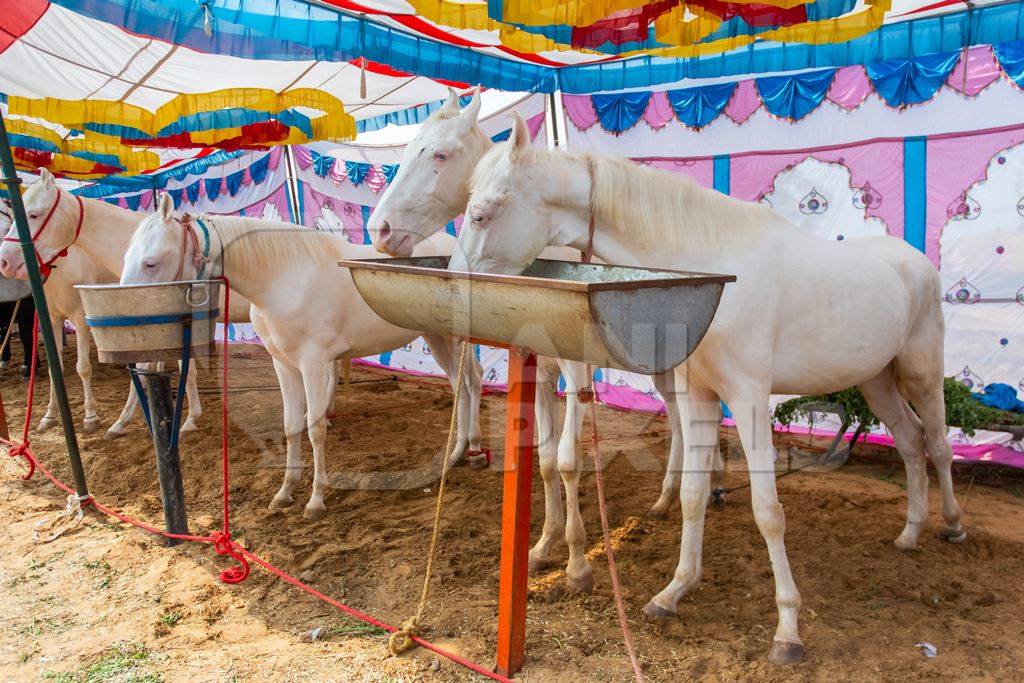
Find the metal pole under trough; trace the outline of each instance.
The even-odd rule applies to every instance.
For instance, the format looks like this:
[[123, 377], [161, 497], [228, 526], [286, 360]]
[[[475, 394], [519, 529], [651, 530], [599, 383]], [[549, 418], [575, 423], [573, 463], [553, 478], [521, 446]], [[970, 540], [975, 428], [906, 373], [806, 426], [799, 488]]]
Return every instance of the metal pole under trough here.
[[[151, 430], [156, 456], [157, 470], [167, 533], [185, 535], [189, 534], [177, 439], [172, 439], [172, 430], [177, 427], [174, 418], [174, 405], [172, 401], [170, 374], [165, 372], [132, 370], [138, 374], [146, 384], [146, 393], [151, 421]], [[166, 543], [168, 547], [183, 543], [181, 539], [166, 538]]]
[[64, 381], [62, 368], [43, 287], [43, 283], [19, 187], [22, 181], [18, 176], [6, 129], [4, 118], [0, 115], [0, 166], [4, 175], [0, 181], [6, 184], [9, 199], [18, 233], [34, 301], [51, 381], [55, 394], [77, 495], [83, 500], [90, 498]]
[[509, 347], [508, 382], [502, 514], [502, 534], [498, 608], [497, 660], [496, 670], [500, 675], [511, 677], [522, 667], [525, 657], [526, 612], [528, 588], [528, 565], [534, 437], [536, 382], [536, 356], [525, 348]]

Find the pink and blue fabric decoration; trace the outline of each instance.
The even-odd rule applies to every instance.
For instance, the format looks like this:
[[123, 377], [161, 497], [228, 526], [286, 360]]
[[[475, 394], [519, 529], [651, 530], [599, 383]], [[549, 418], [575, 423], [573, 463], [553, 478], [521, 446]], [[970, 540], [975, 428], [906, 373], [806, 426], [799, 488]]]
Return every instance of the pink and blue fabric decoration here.
[[594, 108], [603, 128], [611, 132], [620, 133], [633, 127], [644, 113], [651, 96], [651, 92], [631, 92], [633, 93], [610, 94], [596, 94], [591, 97]]
[[1006, 75], [1019, 87], [1024, 89], [1024, 40], [1003, 43], [993, 46], [993, 51], [1001, 67]]

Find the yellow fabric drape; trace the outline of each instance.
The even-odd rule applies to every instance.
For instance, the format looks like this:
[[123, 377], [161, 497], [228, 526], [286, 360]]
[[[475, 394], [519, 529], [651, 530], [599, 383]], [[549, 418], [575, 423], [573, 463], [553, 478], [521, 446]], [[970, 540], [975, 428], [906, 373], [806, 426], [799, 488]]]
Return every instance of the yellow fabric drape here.
[[340, 100], [325, 92], [313, 89], [297, 89], [279, 93], [267, 89], [237, 88], [204, 93], [180, 94], [153, 112], [132, 104], [107, 100], [64, 100], [56, 98], [33, 99], [11, 96], [8, 104], [11, 114], [43, 119], [69, 127], [82, 128], [85, 123], [112, 124], [132, 127], [150, 135], [157, 135], [160, 130], [186, 116], [232, 108], [245, 108], [260, 111], [278, 112], [295, 107], [303, 107], [320, 111], [323, 115], [312, 120], [317, 139], [346, 140], [354, 138], [356, 131], [355, 121], [345, 110]]

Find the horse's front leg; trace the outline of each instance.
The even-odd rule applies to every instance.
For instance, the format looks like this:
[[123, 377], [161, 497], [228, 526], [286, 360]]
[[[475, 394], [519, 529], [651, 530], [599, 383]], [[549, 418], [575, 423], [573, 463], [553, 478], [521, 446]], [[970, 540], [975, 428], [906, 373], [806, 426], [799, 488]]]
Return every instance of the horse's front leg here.
[[[189, 361], [189, 371], [186, 380], [185, 390], [188, 403], [188, 411], [187, 418], [180, 428], [180, 432], [187, 432], [196, 431], [198, 428], [197, 422], [202, 413], [201, 401], [199, 395], [196, 376], [197, 372], [197, 367], [194, 359]], [[179, 360], [179, 369], [182, 366]]]
[[691, 383], [688, 392], [677, 394], [683, 445], [680, 497], [682, 512], [682, 528], [679, 560], [673, 577], [667, 586], [650, 600], [642, 611], [650, 618], [675, 615], [679, 600], [700, 581], [702, 569], [702, 549], [705, 514], [710, 490], [710, 469], [713, 453], [717, 449], [721, 411], [718, 397], [710, 390], [698, 387]]
[[565, 537], [569, 553], [566, 574], [567, 583], [572, 589], [586, 593], [593, 592], [593, 568], [586, 556], [586, 533], [580, 512], [578, 495], [580, 472], [579, 449], [583, 423], [584, 411], [579, 399], [579, 392], [583, 389], [589, 389], [592, 379], [588, 374], [587, 366], [582, 363], [559, 361], [566, 384], [566, 412], [557, 455], [557, 466], [565, 490], [566, 500], [566, 514]]
[[312, 492], [303, 514], [306, 519], [315, 520], [322, 518], [326, 512], [324, 498], [329, 484], [325, 462], [326, 414], [333, 388], [329, 383], [333, 374], [329, 369], [334, 360], [330, 359], [317, 358], [302, 362], [300, 369], [305, 392], [306, 403], [307, 433], [312, 446], [314, 470]]
[[769, 659], [775, 663], [790, 663], [803, 660], [803, 648], [798, 632], [798, 618], [801, 600], [791, 572], [784, 543], [785, 515], [777, 494], [775, 468], [775, 453], [768, 401], [769, 395], [767, 389], [760, 393], [744, 393], [739, 400], [727, 397], [748, 464], [753, 511], [756, 523], [766, 543], [775, 579], [776, 601], [779, 619]]
[[535, 412], [536, 418], [536, 435], [540, 469], [544, 487], [545, 514], [541, 536], [529, 552], [529, 573], [536, 574], [549, 566], [552, 546], [562, 537], [565, 527], [561, 489], [557, 465], [557, 442], [555, 437], [554, 420], [556, 414], [558, 367], [550, 358], [538, 357]]
[[[58, 424], [58, 410], [55, 387], [51, 381], [50, 385], [49, 400], [45, 414], [41, 419], [38, 425], [38, 431], [43, 432], [50, 429]], [[63, 318], [51, 314], [50, 319], [51, 327], [57, 340], [56, 348], [57, 350], [57, 359], [48, 359], [49, 362], [55, 362], [62, 367], [63, 351], [63, 345], [61, 342], [60, 332], [63, 328]]]
[[[467, 452], [480, 452], [482, 436], [479, 424], [480, 398], [482, 379], [482, 370], [471, 347], [467, 347], [465, 363], [463, 369], [463, 390], [457, 408], [457, 433], [449, 464], [454, 465], [465, 459]], [[455, 391], [461, 352], [457, 341], [452, 338], [434, 335], [425, 335], [424, 339], [436, 361], [446, 373], [453, 391]]]
[[286, 456], [284, 480], [281, 488], [270, 504], [270, 509], [280, 509], [290, 506], [293, 501], [292, 494], [302, 475], [301, 437], [304, 423], [305, 401], [302, 376], [299, 370], [286, 361], [273, 356], [273, 363], [281, 391], [283, 407], [283, 422], [286, 444]]
[[96, 431], [101, 427], [95, 398], [91, 384], [92, 370], [90, 355], [90, 340], [88, 328], [83, 311], [79, 310], [70, 320], [75, 328], [77, 358], [76, 359], [76, 370], [83, 384], [84, 417], [83, 424], [83, 431], [88, 434]]

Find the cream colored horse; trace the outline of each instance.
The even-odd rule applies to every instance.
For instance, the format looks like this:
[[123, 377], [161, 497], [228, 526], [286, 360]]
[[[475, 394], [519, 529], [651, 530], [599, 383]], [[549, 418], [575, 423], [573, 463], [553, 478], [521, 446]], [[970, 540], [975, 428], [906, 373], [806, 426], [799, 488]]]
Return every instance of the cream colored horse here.
[[[740, 201], [698, 186], [688, 179], [609, 157], [559, 154], [531, 147], [525, 124], [517, 117], [510, 143], [490, 152], [477, 167], [453, 269], [517, 274], [549, 245], [568, 245], [626, 265], [736, 274], [738, 282], [726, 286], [716, 317], [694, 353], [677, 371], [677, 382], [688, 390], [678, 395], [685, 443], [681, 497], [683, 524], [679, 562], [672, 581], [645, 606], [647, 616], [673, 616], [680, 598], [700, 580], [703, 526], [710, 483], [708, 474], [721, 420], [720, 398], [730, 406], [747, 459], [755, 521], [766, 542], [774, 574], [779, 620], [770, 657], [776, 663], [801, 660], [803, 651], [798, 631], [799, 595], [791, 573], [784, 544], [785, 517], [776, 491], [772, 426], [768, 403], [770, 394], [815, 394], [859, 386], [873, 411], [889, 428], [907, 469], [908, 519], [895, 544], [902, 549], [915, 549], [928, 518], [926, 454], [936, 467], [942, 493], [943, 539], [960, 543], [966, 538], [951, 476], [952, 451], [947, 441], [943, 389], [943, 321], [939, 276], [927, 258], [902, 240], [879, 236], [828, 242], [805, 234], [766, 207]], [[596, 224], [592, 239], [588, 239], [588, 222]]]
[[[43, 284], [52, 326], [56, 334], [61, 332], [65, 318], [74, 325], [77, 355], [76, 370], [82, 382], [84, 410], [83, 431], [90, 434], [101, 426], [91, 382], [92, 372], [89, 331], [78, 292], [74, 289], [75, 285], [116, 283], [117, 274], [103, 266], [83, 250], [73, 247], [53, 264], [53, 271]], [[33, 184], [25, 194], [26, 209], [33, 235], [38, 231], [58, 190], [51, 174], [43, 168], [39, 183]], [[66, 191], [63, 195], [64, 210], [54, 213], [46, 230], [60, 232], [67, 228], [75, 231], [79, 218], [76, 200]], [[138, 396], [129, 382], [126, 403], [117, 420], [106, 432], [108, 439], [124, 436], [138, 406]], [[22, 278], [26, 278], [19, 243], [8, 241], [0, 250], [0, 258], [7, 259], [4, 271], [4, 261], [0, 261], [0, 272], [11, 272]], [[188, 379], [189, 414], [181, 428], [183, 432], [194, 431], [201, 411], [193, 372]], [[38, 425], [38, 431], [47, 431], [59, 422], [55, 391], [51, 384], [47, 410]], [[8, 205], [4, 202], [0, 207], [0, 232], [13, 239], [18, 237]], [[93, 209], [96, 200], [83, 200], [82, 230], [93, 230], [91, 223], [99, 216]], [[119, 217], [125, 217], [134, 228], [139, 215], [124, 209], [111, 207]], [[63, 344], [58, 343], [58, 353], [63, 358]], [[104, 219], [115, 213], [104, 213]]]
[[[303, 515], [317, 519], [325, 513], [324, 496], [328, 486], [324, 446], [327, 408], [336, 382], [336, 359], [360, 357], [392, 350], [413, 341], [420, 334], [391, 325], [373, 313], [360, 296], [347, 270], [337, 266], [338, 259], [365, 258], [377, 256], [372, 246], [350, 244], [343, 236], [306, 229], [296, 225], [247, 218], [202, 216], [209, 233], [207, 275], [226, 274], [233, 288], [252, 302], [252, 322], [273, 359], [282, 391], [287, 457], [284, 483], [271, 504], [272, 508], [288, 506], [301, 475], [301, 435], [304, 418], [313, 453], [314, 469], [312, 494]], [[169, 196], [162, 196], [157, 211], [141, 222], [125, 257], [122, 283], [163, 282], [174, 279], [179, 263], [185, 262], [180, 278], [191, 279], [205, 260], [194, 248], [206, 238], [187, 238], [187, 231], [198, 231], [193, 224], [175, 219]], [[480, 369], [474, 357], [467, 362], [461, 403], [471, 408], [459, 411], [460, 416], [479, 410]], [[450, 340], [427, 337], [433, 353], [454, 383], [458, 363]], [[480, 449], [480, 425], [472, 418], [460, 426], [455, 459], [460, 459], [467, 449]], [[453, 240], [449, 235], [438, 236], [438, 242]]]
[[[372, 241], [379, 250], [397, 256], [408, 256], [421, 241], [432, 235], [463, 211], [469, 198], [469, 183], [474, 167], [494, 144], [477, 124], [480, 102], [478, 89], [469, 104], [460, 111], [456, 91], [451, 90], [446, 104], [428, 118], [406, 148], [397, 176], [383, 194], [367, 225]], [[593, 589], [592, 568], [586, 557], [586, 536], [578, 505], [579, 445], [584, 411], [577, 399], [579, 388], [590, 384], [584, 364], [539, 358], [536, 418], [539, 463], [545, 491], [545, 515], [542, 533], [530, 552], [530, 569], [533, 574], [547, 567], [554, 547], [563, 534], [570, 552], [566, 575], [569, 586], [587, 592]], [[674, 497], [678, 495], [682, 454], [682, 446], [672, 373], [655, 377], [658, 390], [665, 399], [672, 434], [669, 459], [660, 497], [648, 514], [663, 519]], [[554, 419], [557, 413], [557, 384], [560, 368], [566, 380], [566, 415], [561, 437], [556, 440]], [[580, 252], [569, 248], [552, 247], [541, 253], [544, 258], [579, 260]], [[563, 514], [559, 477], [564, 485], [568, 510]], [[724, 467], [718, 459], [718, 471]]]

